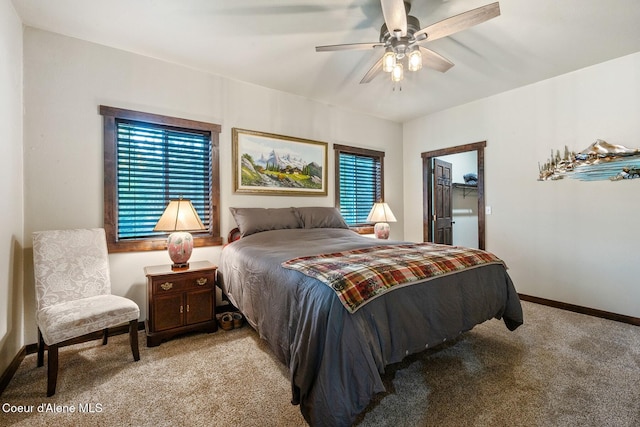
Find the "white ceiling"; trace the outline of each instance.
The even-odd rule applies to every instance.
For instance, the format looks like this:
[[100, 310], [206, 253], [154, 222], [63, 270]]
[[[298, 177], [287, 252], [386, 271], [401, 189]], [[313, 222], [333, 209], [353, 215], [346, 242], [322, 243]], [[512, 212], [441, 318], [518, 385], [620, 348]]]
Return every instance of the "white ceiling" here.
[[[400, 90], [395, 88], [385, 73], [366, 85], [358, 82], [381, 55], [378, 51], [315, 52], [315, 46], [348, 43], [377, 42], [383, 18], [379, 0], [15, 0], [11, 0], [25, 25], [43, 29], [207, 71], [219, 75], [299, 95], [326, 103], [400, 122], [632, 53], [640, 51], [640, 0], [500, 0], [501, 16], [443, 39], [425, 45], [456, 64], [445, 74], [425, 68], [415, 73], [407, 73]], [[491, 3], [495, 0], [413, 0], [410, 14], [418, 18], [422, 27], [459, 13]]]

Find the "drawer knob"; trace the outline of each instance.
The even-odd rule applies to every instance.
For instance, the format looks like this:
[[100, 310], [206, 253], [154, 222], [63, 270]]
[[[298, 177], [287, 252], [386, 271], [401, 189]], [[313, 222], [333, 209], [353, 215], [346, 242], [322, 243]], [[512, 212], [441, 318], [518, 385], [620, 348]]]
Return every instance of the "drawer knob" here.
[[173, 287], [173, 283], [169, 282], [165, 282], [160, 285], [161, 288], [166, 291], [171, 290]]
[[206, 277], [202, 277], [197, 279], [196, 282], [199, 286], [202, 286], [206, 284], [208, 280]]

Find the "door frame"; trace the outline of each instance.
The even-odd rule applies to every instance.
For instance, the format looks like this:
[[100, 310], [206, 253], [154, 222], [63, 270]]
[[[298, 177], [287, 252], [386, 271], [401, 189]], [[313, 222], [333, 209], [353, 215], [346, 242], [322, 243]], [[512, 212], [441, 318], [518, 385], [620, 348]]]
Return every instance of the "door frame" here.
[[[486, 141], [479, 142], [430, 151], [421, 153], [423, 167], [423, 242], [431, 242], [431, 226], [433, 215], [433, 174], [432, 159], [436, 157], [452, 154], [473, 151], [477, 151], [477, 167], [478, 181], [477, 185], [478, 203], [478, 249], [485, 250], [485, 205], [484, 192], [485, 188], [484, 167], [484, 149], [486, 146]], [[424, 209], [425, 205], [428, 209]]]

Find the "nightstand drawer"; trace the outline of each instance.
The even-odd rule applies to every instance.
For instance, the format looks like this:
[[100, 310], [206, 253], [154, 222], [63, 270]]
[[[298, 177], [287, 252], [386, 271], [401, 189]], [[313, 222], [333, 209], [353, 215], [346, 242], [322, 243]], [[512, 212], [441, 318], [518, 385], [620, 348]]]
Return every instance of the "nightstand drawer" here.
[[153, 295], [160, 295], [171, 292], [178, 292], [183, 290], [188, 287], [188, 282], [184, 280], [176, 280], [174, 279], [166, 280], [153, 280]]
[[215, 274], [208, 273], [196, 274], [184, 275], [180, 277], [161, 277], [153, 279], [153, 293], [156, 295], [161, 295], [170, 292], [176, 292], [194, 289], [212, 289], [215, 282]]
[[189, 289], [199, 289], [212, 288], [215, 282], [215, 274], [201, 274], [188, 279], [185, 282], [185, 287]]

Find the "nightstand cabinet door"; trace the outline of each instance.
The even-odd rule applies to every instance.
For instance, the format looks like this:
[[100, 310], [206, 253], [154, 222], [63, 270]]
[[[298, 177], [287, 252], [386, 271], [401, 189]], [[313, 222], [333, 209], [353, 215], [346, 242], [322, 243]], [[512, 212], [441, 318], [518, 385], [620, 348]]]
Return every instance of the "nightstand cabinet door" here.
[[164, 340], [181, 333], [196, 331], [214, 332], [218, 329], [215, 314], [215, 294], [216, 266], [206, 261], [192, 262], [187, 270], [172, 271], [170, 266], [160, 266], [146, 267], [145, 272], [147, 279], [147, 318], [145, 325], [148, 347], [158, 346]]
[[154, 302], [151, 308], [153, 309], [154, 329], [156, 331], [161, 331], [182, 326], [184, 323], [184, 314], [183, 297], [182, 293], [172, 293], [174, 294], [162, 295], [158, 295], [154, 296]]
[[210, 288], [188, 292], [186, 295], [186, 305], [187, 309], [186, 314], [186, 324], [192, 324], [206, 321], [211, 319], [213, 310], [213, 293]]

